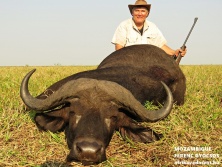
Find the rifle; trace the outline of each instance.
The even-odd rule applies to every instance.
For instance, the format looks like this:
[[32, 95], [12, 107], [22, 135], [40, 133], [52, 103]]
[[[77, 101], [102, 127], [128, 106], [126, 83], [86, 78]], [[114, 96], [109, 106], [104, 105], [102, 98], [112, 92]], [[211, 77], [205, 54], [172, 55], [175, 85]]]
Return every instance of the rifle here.
[[[194, 20], [194, 22], [188, 35], [181, 48], [184, 52], [185, 48], [186, 50], [186, 46], [185, 46], [188, 39], [196, 23], [198, 19], [197, 16]], [[175, 55], [174, 58], [178, 64], [179, 64], [182, 58], [182, 56], [180, 52], [179, 55], [176, 57]]]

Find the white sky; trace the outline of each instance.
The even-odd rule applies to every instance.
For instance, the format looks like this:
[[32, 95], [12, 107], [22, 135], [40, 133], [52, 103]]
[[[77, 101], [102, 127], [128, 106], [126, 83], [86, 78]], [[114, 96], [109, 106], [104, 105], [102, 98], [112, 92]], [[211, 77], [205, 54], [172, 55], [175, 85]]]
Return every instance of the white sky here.
[[[100, 0], [89, 1], [59, 0], [0, 0], [0, 66], [22, 66], [26, 65], [33, 66], [70, 65], [97, 65], [107, 56], [114, 51], [114, 47], [111, 43], [112, 36], [119, 23], [126, 19], [131, 18], [128, 8], [128, 4], [134, 4], [136, 0], [114, 0], [110, 1]], [[152, 4], [150, 16], [147, 18], [157, 25], [164, 35], [168, 42], [168, 45], [174, 49], [181, 47], [193, 23], [195, 17], [199, 18], [187, 43], [188, 52], [186, 56], [181, 60], [181, 64], [191, 65], [192, 64], [222, 64], [222, 47], [221, 43], [222, 31], [222, 0], [154, 0], [146, 0]]]

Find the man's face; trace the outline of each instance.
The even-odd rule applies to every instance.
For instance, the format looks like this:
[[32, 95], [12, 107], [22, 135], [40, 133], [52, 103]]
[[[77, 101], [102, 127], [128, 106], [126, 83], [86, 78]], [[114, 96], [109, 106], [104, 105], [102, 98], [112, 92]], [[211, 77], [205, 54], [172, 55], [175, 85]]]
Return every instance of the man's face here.
[[144, 22], [147, 17], [149, 13], [147, 9], [144, 7], [135, 7], [132, 11], [132, 13], [133, 19], [136, 24], [140, 24], [144, 23]]

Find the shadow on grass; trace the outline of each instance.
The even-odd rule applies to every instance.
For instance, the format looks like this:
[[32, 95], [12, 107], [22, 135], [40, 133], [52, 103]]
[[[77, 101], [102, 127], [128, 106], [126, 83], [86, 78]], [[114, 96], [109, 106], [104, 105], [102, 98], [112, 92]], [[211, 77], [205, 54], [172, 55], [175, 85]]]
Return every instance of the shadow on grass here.
[[46, 161], [46, 162], [40, 165], [35, 166], [38, 167], [70, 167], [73, 165], [66, 164], [68, 163], [60, 162], [50, 161]]

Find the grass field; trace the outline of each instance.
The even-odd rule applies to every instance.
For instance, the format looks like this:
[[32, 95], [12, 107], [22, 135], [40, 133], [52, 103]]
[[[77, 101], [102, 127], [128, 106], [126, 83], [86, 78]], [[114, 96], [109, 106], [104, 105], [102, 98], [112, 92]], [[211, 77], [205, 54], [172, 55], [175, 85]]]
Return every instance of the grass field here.
[[[105, 166], [110, 167], [168, 167], [177, 166], [176, 161], [198, 162], [210, 162], [216, 165], [178, 165], [181, 166], [222, 166], [222, 72], [222, 65], [218, 66], [181, 66], [182, 69], [187, 79], [187, 85], [186, 100], [184, 105], [179, 107], [175, 105], [169, 117], [164, 120], [156, 123], [144, 123], [145, 126], [149, 126], [157, 132], [161, 133], [165, 136], [161, 140], [150, 144], [134, 143], [130, 141], [127, 142], [123, 141], [119, 134], [115, 133], [107, 150], [107, 161], [96, 166], [101, 167]], [[49, 167], [60, 167], [65, 166], [65, 159], [68, 152], [64, 134], [55, 134], [48, 132], [40, 132], [32, 121], [32, 117], [33, 113], [25, 112], [23, 108], [24, 107], [19, 95], [19, 90], [21, 81], [25, 74], [34, 68], [38, 69], [31, 78], [29, 88], [33, 96], [37, 95], [53, 83], [67, 76], [78, 72], [95, 68], [95, 67], [65, 67], [59, 66], [45, 67], [26, 67], [0, 67], [0, 162], [0, 167], [13, 166], [17, 166], [38, 167], [42, 166]], [[197, 147], [206, 148], [206, 150], [198, 151], [174, 150], [179, 147], [185, 147], [182, 149], [187, 149], [191, 147]], [[81, 166], [81, 163], [72, 163], [73, 166]]]

